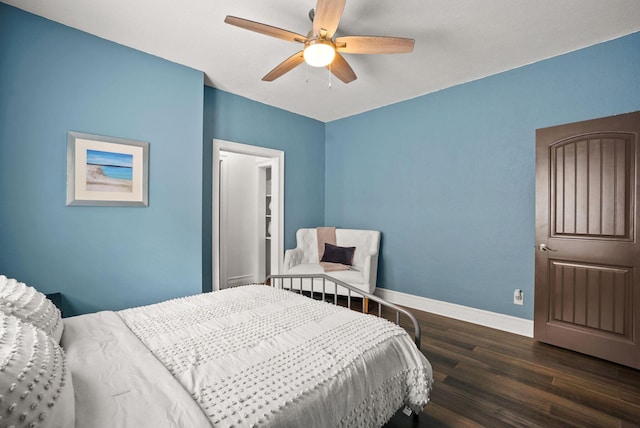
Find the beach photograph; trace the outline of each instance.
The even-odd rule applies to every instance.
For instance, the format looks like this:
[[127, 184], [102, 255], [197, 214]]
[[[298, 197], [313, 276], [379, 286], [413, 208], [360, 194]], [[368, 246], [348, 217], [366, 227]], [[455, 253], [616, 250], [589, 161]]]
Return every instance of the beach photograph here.
[[91, 191], [116, 192], [133, 192], [133, 155], [122, 153], [93, 150], [87, 150], [86, 157], [86, 190]]

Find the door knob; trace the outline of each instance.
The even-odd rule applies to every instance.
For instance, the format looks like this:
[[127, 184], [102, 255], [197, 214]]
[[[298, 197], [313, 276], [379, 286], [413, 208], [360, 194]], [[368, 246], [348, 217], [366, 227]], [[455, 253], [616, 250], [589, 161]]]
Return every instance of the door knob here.
[[558, 250], [556, 250], [551, 248], [546, 245], [547, 244], [542, 243], [540, 245], [539, 243], [538, 250], [541, 251], [549, 251], [554, 252]]

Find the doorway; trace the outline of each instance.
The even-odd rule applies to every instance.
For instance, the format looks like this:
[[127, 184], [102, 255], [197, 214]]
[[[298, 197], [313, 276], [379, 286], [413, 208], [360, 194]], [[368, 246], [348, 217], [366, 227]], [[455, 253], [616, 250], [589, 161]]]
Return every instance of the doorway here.
[[250, 282], [263, 282], [267, 274], [280, 272], [284, 249], [284, 152], [277, 150], [214, 139], [213, 144], [213, 191], [212, 266], [213, 290]]
[[536, 230], [534, 339], [640, 369], [640, 213], [639, 158], [640, 112], [536, 130]]

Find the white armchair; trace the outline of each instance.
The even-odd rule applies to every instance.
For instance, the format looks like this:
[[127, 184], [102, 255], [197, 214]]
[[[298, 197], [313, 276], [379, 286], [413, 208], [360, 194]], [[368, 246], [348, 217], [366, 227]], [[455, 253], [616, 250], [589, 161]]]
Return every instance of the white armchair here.
[[[350, 270], [326, 272], [319, 263], [318, 254], [317, 234], [315, 228], [306, 228], [297, 230], [296, 237], [297, 245], [295, 249], [290, 249], [285, 252], [283, 274], [324, 274], [345, 282], [367, 293], [374, 293], [376, 286], [378, 257], [380, 238], [380, 232], [371, 230], [342, 229], [336, 228], [336, 245], [343, 247], [356, 247], [353, 259], [353, 264]], [[331, 294], [335, 293], [343, 295], [347, 293], [346, 289], [340, 286], [336, 292], [334, 284], [327, 283], [325, 291]], [[322, 291], [322, 282], [317, 280], [313, 284], [313, 290], [317, 292]], [[307, 279], [303, 281], [303, 289], [311, 290], [311, 280]]]

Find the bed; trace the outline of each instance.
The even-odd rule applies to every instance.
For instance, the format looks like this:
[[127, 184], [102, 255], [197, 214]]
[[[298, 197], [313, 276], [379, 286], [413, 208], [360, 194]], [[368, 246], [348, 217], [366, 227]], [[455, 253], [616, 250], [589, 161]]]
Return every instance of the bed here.
[[[12, 321], [18, 313], [16, 302], [26, 298], [13, 296], [14, 306], [3, 305], [2, 279], [0, 275], [0, 305], [3, 329], [0, 358], [0, 389], [17, 385], [15, 391], [0, 398], [1, 427], [17, 422], [15, 426], [99, 428], [104, 427], [241, 427], [262, 426], [289, 427], [382, 426], [403, 405], [419, 412], [428, 401], [433, 379], [430, 364], [403, 328], [387, 320], [307, 297], [285, 286], [254, 284], [181, 298], [116, 312], [106, 311], [64, 319], [60, 345], [56, 348], [55, 334], [61, 328], [32, 308], [23, 311], [23, 321]], [[11, 381], [9, 353], [15, 346], [6, 344], [12, 336], [19, 336], [23, 353], [32, 356], [21, 371], [23, 380]], [[46, 342], [49, 348], [40, 362], [29, 349], [30, 336], [23, 331], [30, 331], [36, 348]], [[31, 384], [37, 390], [45, 378], [52, 388], [20, 398]], [[17, 328], [11, 322], [19, 326], [23, 332], [6, 333]], [[42, 313], [45, 301], [35, 304]], [[41, 328], [32, 326], [36, 320], [45, 325]], [[42, 378], [39, 383], [33, 383], [33, 376]], [[51, 399], [45, 396], [47, 392], [55, 391]], [[30, 370], [33, 365], [43, 368], [38, 371]]]

